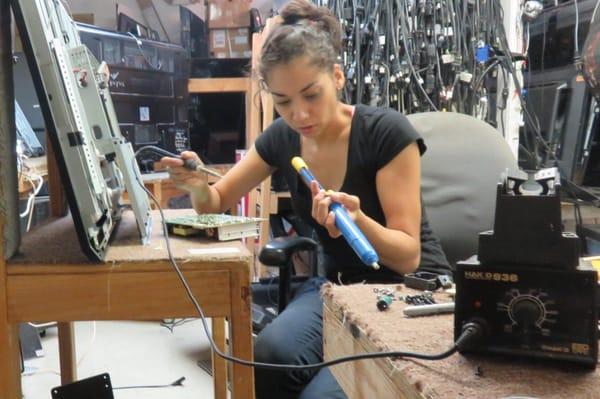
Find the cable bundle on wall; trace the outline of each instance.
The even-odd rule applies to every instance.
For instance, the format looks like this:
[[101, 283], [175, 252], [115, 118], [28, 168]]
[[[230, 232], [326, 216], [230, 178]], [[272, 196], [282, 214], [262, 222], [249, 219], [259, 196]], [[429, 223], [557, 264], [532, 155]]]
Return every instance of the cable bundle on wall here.
[[346, 102], [393, 107], [404, 113], [410, 113], [437, 110], [450, 110], [474, 115], [496, 126], [496, 108], [502, 110], [508, 93], [503, 92], [497, 105], [495, 95], [497, 74], [501, 71], [506, 79], [514, 70], [503, 27], [503, 11], [498, 0], [315, 0], [318, 4], [329, 7], [341, 22], [345, 36], [345, 48], [341, 60], [346, 72], [347, 82], [343, 95]]

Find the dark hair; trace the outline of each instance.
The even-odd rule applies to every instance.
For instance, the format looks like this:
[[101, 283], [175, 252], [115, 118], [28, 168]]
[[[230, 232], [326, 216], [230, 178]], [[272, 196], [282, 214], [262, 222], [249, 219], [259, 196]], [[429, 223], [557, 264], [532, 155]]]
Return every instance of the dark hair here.
[[262, 48], [259, 66], [260, 78], [266, 79], [268, 73], [274, 66], [288, 62], [294, 58], [306, 55], [317, 65], [324, 68], [334, 67], [342, 48], [340, 23], [330, 10], [324, 7], [320, 7], [306, 0], [292, 0], [281, 10], [280, 15], [282, 20], [280, 24], [275, 26], [267, 37]]

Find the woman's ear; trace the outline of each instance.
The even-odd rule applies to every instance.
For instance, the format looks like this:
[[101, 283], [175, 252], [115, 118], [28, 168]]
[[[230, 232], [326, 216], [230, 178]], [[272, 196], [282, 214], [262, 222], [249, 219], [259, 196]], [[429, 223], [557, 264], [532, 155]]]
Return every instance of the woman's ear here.
[[259, 78], [258, 81], [259, 86], [260, 90], [262, 90], [268, 93], [269, 91], [269, 90], [268, 86], [266, 82], [263, 78]]
[[342, 68], [341, 65], [337, 63], [333, 65], [333, 77], [336, 89], [339, 91], [340, 90], [344, 87], [345, 80], [345, 76]]

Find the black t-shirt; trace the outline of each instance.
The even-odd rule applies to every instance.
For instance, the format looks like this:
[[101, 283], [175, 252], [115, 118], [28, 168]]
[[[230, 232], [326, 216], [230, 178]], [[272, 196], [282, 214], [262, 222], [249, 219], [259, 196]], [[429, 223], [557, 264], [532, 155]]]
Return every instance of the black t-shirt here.
[[[425, 144], [405, 116], [391, 109], [376, 108], [357, 104], [351, 123], [346, 173], [340, 191], [360, 197], [361, 211], [385, 227], [386, 222], [376, 189], [376, 173], [412, 142], [417, 142], [421, 155], [426, 149]], [[302, 219], [316, 230], [326, 256], [333, 261], [326, 264], [328, 278], [338, 280], [338, 272], [342, 273], [343, 281], [388, 281], [401, 280], [401, 276], [382, 265], [381, 269], [376, 271], [364, 265], [343, 237], [331, 238], [326, 229], [318, 224], [311, 216], [312, 198], [309, 188], [304, 184], [291, 164], [291, 159], [301, 154], [300, 135], [291, 129], [281, 117], [272, 123], [259, 137], [255, 143], [255, 148], [264, 161], [279, 170], [287, 183], [291, 196], [293, 209]], [[450, 268], [438, 240], [434, 236], [429, 226], [426, 215], [422, 206], [421, 243], [421, 256], [420, 269], [440, 273], [450, 274]]]

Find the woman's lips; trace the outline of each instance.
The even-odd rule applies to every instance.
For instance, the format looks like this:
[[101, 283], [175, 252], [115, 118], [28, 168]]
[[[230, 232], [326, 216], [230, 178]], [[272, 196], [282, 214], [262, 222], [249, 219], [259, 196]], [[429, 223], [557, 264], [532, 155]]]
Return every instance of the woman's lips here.
[[301, 133], [309, 133], [314, 129], [315, 125], [309, 125], [302, 127], [298, 128]]

